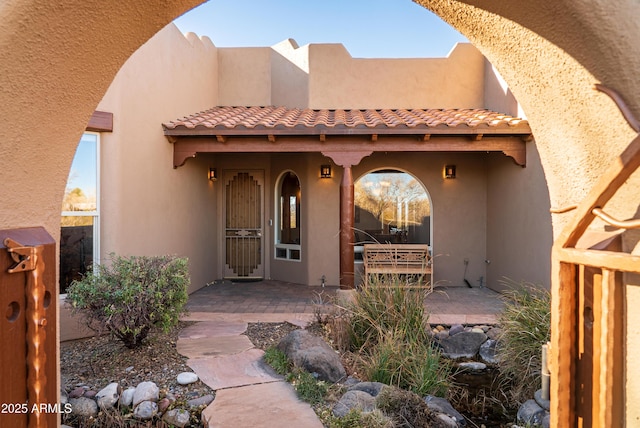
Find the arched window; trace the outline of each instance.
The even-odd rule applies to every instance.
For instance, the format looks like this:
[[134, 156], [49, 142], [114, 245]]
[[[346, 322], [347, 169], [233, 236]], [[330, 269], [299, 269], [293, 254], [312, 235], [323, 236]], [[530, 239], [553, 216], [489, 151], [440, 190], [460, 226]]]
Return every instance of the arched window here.
[[402, 171], [392, 170], [379, 170], [367, 174], [356, 181], [355, 186], [355, 215], [356, 245], [361, 245], [368, 242], [390, 243], [427, 244], [431, 247], [431, 209], [430, 199], [427, 192], [420, 182], [411, 175]]
[[288, 171], [281, 176], [277, 187], [278, 195], [278, 204], [277, 211], [275, 257], [279, 259], [295, 260], [299, 261], [301, 257], [300, 245], [301, 233], [300, 213], [301, 195], [300, 181], [295, 173]]

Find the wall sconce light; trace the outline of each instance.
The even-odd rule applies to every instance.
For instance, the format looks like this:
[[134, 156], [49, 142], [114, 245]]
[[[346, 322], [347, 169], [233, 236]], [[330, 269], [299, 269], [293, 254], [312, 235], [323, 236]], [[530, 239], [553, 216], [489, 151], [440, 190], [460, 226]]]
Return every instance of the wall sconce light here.
[[331, 165], [321, 165], [320, 170], [320, 177], [323, 178], [331, 178], [332, 174]]
[[215, 168], [209, 168], [209, 173], [208, 177], [210, 181], [216, 181], [218, 177], [217, 174], [217, 169]]
[[447, 179], [455, 179], [456, 177], [456, 165], [445, 165], [444, 170], [444, 177]]

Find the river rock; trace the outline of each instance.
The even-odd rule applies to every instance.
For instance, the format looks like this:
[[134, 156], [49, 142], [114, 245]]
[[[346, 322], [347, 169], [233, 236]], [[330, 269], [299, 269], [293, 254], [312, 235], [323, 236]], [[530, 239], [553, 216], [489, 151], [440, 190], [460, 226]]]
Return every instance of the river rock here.
[[140, 403], [144, 401], [151, 401], [156, 402], [159, 397], [159, 388], [154, 382], [146, 381], [138, 384], [134, 392], [133, 397], [133, 406], [136, 406]]
[[214, 399], [214, 395], [208, 394], [194, 399], [188, 400], [187, 403], [190, 407], [198, 407], [203, 405], [206, 406], [210, 404]]
[[156, 403], [152, 401], [141, 401], [135, 408], [133, 413], [135, 418], [143, 420], [147, 420], [153, 418], [158, 412], [158, 407]]
[[458, 367], [465, 370], [472, 371], [482, 371], [486, 369], [487, 368], [486, 364], [479, 362], [474, 362], [465, 362], [458, 364]]
[[517, 413], [517, 418], [518, 422], [530, 425], [537, 425], [541, 424], [543, 419], [545, 416], [545, 410], [537, 404], [535, 400], [531, 399], [521, 405]]
[[80, 397], [76, 398], [70, 398], [69, 401], [72, 407], [72, 413], [80, 416], [87, 417], [95, 417], [98, 413], [98, 406], [95, 400], [85, 397]]
[[188, 411], [181, 409], [173, 409], [166, 412], [163, 417], [162, 420], [168, 424], [168, 425], [175, 426], [180, 428], [184, 427], [189, 423], [190, 419], [190, 414]]
[[452, 325], [449, 331], [449, 335], [452, 336], [453, 336], [460, 333], [464, 331], [464, 326], [460, 324], [456, 324]]
[[136, 389], [135, 387], [129, 387], [122, 392], [119, 400], [119, 404], [122, 406], [126, 406], [128, 407], [132, 406], [134, 393]]
[[118, 383], [114, 382], [108, 385], [98, 392], [95, 397], [98, 405], [101, 409], [110, 409], [118, 402], [119, 396], [121, 389]]
[[184, 373], [180, 373], [177, 377], [177, 382], [181, 385], [187, 385], [195, 382], [199, 380], [198, 376], [195, 373], [191, 372], [182, 372]]
[[316, 373], [319, 379], [332, 382], [337, 382], [346, 377], [346, 372], [337, 353], [321, 338], [310, 333], [306, 330], [295, 330], [290, 333], [281, 340], [277, 346], [280, 351], [284, 352], [288, 359], [292, 361], [295, 366], [300, 367], [311, 373]]

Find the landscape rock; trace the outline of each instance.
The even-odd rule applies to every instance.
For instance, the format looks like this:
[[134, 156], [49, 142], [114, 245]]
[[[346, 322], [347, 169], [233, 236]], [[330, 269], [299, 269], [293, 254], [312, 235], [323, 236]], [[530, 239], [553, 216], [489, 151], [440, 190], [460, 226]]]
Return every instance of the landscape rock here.
[[295, 330], [283, 338], [277, 346], [279, 350], [285, 353], [295, 366], [300, 367], [311, 373], [317, 373], [319, 379], [332, 382], [336, 382], [346, 377], [346, 372], [337, 353], [321, 338], [313, 335], [306, 330]]
[[86, 390], [83, 395], [84, 397], [94, 399], [97, 393], [96, 391], [92, 390]]
[[372, 397], [376, 397], [380, 392], [383, 388], [387, 386], [383, 383], [379, 382], [361, 382], [352, 386], [347, 390], [351, 391], [356, 390], [365, 392], [372, 396]]
[[486, 369], [487, 365], [483, 363], [474, 361], [472, 362], [465, 362], [458, 364], [458, 367], [465, 370], [472, 371], [482, 371]]
[[544, 417], [541, 423], [542, 428], [550, 428], [550, 414], [547, 413]]
[[444, 356], [451, 359], [474, 358], [478, 353], [481, 344], [487, 340], [487, 336], [481, 332], [466, 332], [466, 331], [444, 339], [439, 342], [442, 348]]
[[159, 388], [154, 382], [146, 381], [138, 384], [134, 392], [133, 397], [133, 406], [136, 406], [140, 403], [146, 401], [151, 401], [156, 402], [159, 397]]
[[68, 398], [76, 398], [81, 397], [83, 396], [85, 392], [85, 388], [81, 387], [77, 387], [71, 391], [68, 396]]
[[452, 325], [449, 331], [449, 335], [452, 336], [453, 336], [460, 333], [464, 331], [464, 326], [460, 324], [456, 324]]
[[95, 398], [100, 409], [110, 409], [118, 402], [119, 396], [121, 389], [118, 383], [114, 382], [108, 385], [98, 392], [95, 397]]
[[191, 372], [182, 372], [184, 373], [180, 373], [177, 377], [177, 382], [181, 385], [187, 385], [195, 382], [199, 380], [198, 376], [195, 373]]
[[495, 340], [499, 340], [501, 335], [502, 335], [503, 331], [500, 327], [491, 327], [486, 333], [489, 339]]
[[489, 364], [495, 365], [499, 363], [499, 356], [497, 352], [498, 344], [497, 340], [489, 339], [481, 345], [479, 350], [479, 354], [482, 360]]
[[122, 406], [128, 406], [128, 407], [132, 406], [134, 393], [136, 389], [135, 387], [130, 387], [128, 388], [122, 392], [119, 400], [119, 404]]
[[147, 420], [153, 418], [158, 412], [158, 406], [155, 402], [151, 401], [141, 401], [135, 408], [133, 413], [135, 418], [143, 420]]
[[444, 428], [456, 428], [459, 426], [457, 422], [451, 417], [447, 415], [442, 413], [439, 413], [434, 417], [438, 420], [439, 424], [438, 426]]
[[444, 331], [439, 331], [435, 334], [435, 338], [438, 340], [442, 340], [447, 338], [450, 336], [450, 332], [446, 330], [442, 330]]
[[67, 391], [61, 390], [60, 393], [60, 403], [63, 405], [67, 403], [69, 398], [66, 392]]
[[75, 398], [70, 398], [69, 401], [72, 407], [72, 413], [80, 416], [87, 417], [95, 417], [98, 413], [98, 406], [95, 400], [85, 397], [79, 397]]
[[457, 411], [453, 407], [449, 402], [449, 401], [443, 398], [430, 395], [428, 395], [423, 399], [427, 405], [432, 411], [450, 416], [459, 426], [466, 426], [466, 421], [462, 415]]
[[537, 425], [541, 424], [544, 417], [546, 413], [544, 409], [537, 404], [535, 400], [531, 399], [521, 405], [517, 413], [517, 419], [519, 423], [531, 425]]
[[542, 397], [542, 390], [540, 389], [534, 393], [534, 398], [537, 404], [545, 410], [548, 411], [550, 410], [550, 400], [547, 400]]
[[346, 392], [334, 406], [332, 410], [335, 417], [345, 417], [351, 410], [356, 409], [365, 412], [369, 412], [375, 409], [375, 398], [366, 392], [358, 390], [351, 390]]
[[187, 401], [187, 404], [191, 407], [198, 407], [203, 405], [206, 406], [210, 404], [214, 399], [214, 395], [208, 394], [194, 399], [192, 399]]
[[189, 422], [190, 418], [190, 414], [188, 411], [181, 409], [172, 409], [165, 413], [162, 419], [165, 422], [169, 425], [175, 426], [181, 428], [186, 426]]
[[163, 398], [157, 403], [158, 405], [158, 412], [160, 413], [164, 413], [171, 404], [171, 402], [167, 397]]

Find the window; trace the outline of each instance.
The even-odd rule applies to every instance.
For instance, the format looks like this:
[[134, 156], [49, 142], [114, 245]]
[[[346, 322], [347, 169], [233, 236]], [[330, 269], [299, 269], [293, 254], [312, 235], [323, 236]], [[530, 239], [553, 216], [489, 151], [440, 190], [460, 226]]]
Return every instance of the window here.
[[79, 279], [94, 263], [99, 261], [99, 150], [99, 134], [86, 132], [82, 137], [76, 151], [68, 178], [62, 206], [60, 249], [60, 293], [64, 293], [73, 280]]
[[278, 183], [277, 187], [278, 199], [278, 206], [276, 211], [278, 216], [276, 237], [275, 256], [278, 259], [295, 260], [299, 261], [301, 258], [300, 236], [301, 238], [300, 221], [301, 188], [299, 180], [295, 173], [290, 171], [283, 174]]

